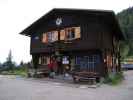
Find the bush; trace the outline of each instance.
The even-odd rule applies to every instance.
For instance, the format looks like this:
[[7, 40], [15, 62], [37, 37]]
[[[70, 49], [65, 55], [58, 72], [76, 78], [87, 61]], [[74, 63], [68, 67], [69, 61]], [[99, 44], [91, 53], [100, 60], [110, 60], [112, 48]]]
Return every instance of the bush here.
[[23, 67], [19, 67], [19, 68], [14, 69], [14, 73], [15, 75], [19, 75], [23, 77], [26, 77], [27, 75], [27, 68]]
[[25, 67], [17, 67], [12, 70], [2, 70], [0, 73], [0, 74], [5, 75], [18, 75], [24, 77], [28, 76], [27, 75], [27, 68]]
[[124, 78], [123, 73], [122, 72], [118, 72], [114, 74], [112, 73], [110, 74], [106, 77], [105, 78], [104, 83], [112, 85], [116, 85], [121, 83]]

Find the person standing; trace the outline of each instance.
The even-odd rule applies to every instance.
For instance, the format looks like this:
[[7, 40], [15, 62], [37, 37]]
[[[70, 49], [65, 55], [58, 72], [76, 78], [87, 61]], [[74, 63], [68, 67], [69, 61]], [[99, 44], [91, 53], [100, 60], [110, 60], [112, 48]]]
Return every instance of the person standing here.
[[55, 73], [56, 74], [57, 74], [58, 66], [56, 59], [54, 59], [53, 62], [53, 69]]
[[49, 72], [50, 70], [49, 75], [50, 78], [54, 78], [54, 63], [52, 59], [50, 59], [50, 63], [48, 64]]

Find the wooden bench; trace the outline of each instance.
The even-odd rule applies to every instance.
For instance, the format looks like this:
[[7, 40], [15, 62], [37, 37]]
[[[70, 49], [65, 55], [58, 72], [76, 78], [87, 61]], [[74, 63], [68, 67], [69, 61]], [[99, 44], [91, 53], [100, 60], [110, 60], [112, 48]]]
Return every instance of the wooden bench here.
[[39, 78], [43, 77], [48, 76], [49, 72], [49, 70], [47, 69], [36, 69], [38, 70], [33, 69], [29, 69], [28, 74], [29, 77], [37, 77]]
[[91, 72], [87, 72], [83, 71], [84, 72], [80, 71], [82, 72], [75, 72], [72, 74], [73, 80], [76, 84], [77, 83], [83, 81], [87, 81], [92, 83], [93, 84], [98, 82], [100, 78], [100, 75], [99, 77], [98, 73]]

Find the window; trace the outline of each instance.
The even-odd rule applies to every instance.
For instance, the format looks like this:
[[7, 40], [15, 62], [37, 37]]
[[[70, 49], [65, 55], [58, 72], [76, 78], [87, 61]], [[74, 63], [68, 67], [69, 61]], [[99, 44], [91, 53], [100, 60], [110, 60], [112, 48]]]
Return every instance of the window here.
[[59, 34], [58, 31], [52, 31], [44, 33], [43, 34], [42, 42], [45, 43], [49, 43], [54, 42], [59, 40], [58, 37], [60, 33], [60, 40], [64, 40], [64, 41], [68, 40], [72, 40], [77, 39], [81, 37], [80, 28], [81, 27], [72, 27], [68, 28], [65, 28], [59, 31]]
[[88, 67], [94, 67], [94, 63], [95, 63], [93, 56], [89, 56], [88, 59]]
[[40, 56], [39, 59], [39, 64], [43, 65], [47, 65], [49, 62], [50, 58], [45, 56]]
[[75, 29], [73, 28], [69, 28], [67, 29], [66, 30], [66, 39], [69, 40], [75, 39]]
[[87, 69], [93, 71], [99, 62], [100, 60], [99, 55], [92, 55], [88, 56], [76, 57], [76, 61], [75, 64], [80, 66], [80, 69]]
[[69, 28], [66, 28], [61, 30], [60, 33], [60, 40], [72, 40], [80, 38], [81, 37], [80, 33], [81, 35], [80, 31], [80, 27], [73, 27]]
[[52, 42], [52, 32], [48, 32], [47, 34], [48, 42]]
[[52, 32], [43, 33], [42, 43], [43, 41], [43, 43], [52, 42], [58, 41], [58, 31], [50, 31]]

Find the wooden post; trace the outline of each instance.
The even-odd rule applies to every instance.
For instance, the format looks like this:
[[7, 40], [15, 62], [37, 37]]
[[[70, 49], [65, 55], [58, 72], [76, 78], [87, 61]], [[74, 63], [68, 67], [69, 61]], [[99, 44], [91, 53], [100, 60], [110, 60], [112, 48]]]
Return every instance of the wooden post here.
[[118, 72], [122, 71], [121, 70], [121, 62], [120, 58], [121, 60], [120, 51], [118, 54]]
[[35, 73], [34, 74], [36, 78], [38, 65], [39, 57], [37, 54], [34, 54], [32, 55], [33, 63], [33, 68], [35, 69]]

